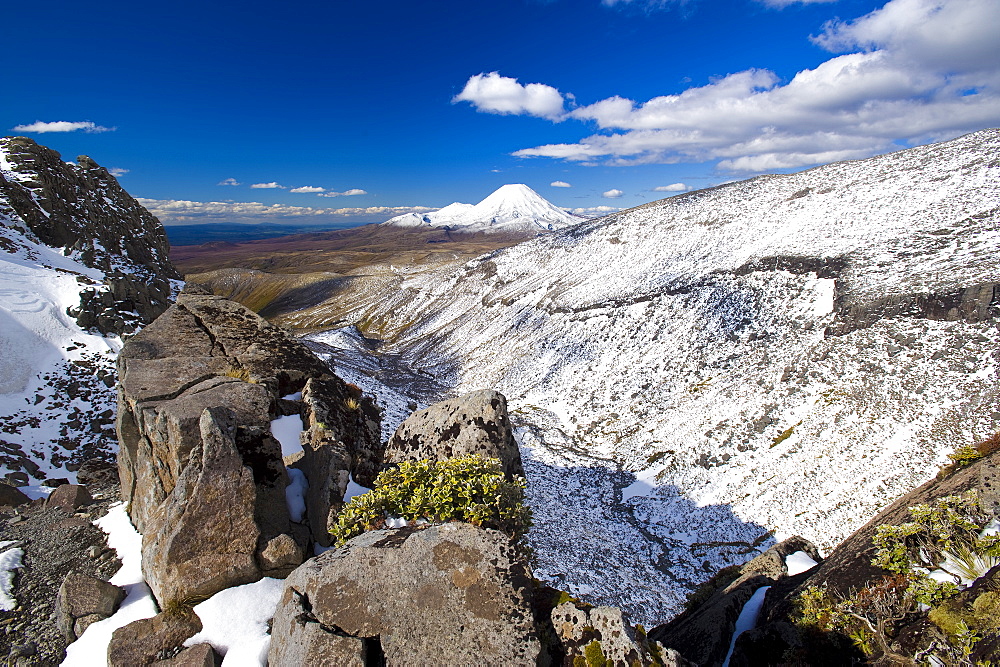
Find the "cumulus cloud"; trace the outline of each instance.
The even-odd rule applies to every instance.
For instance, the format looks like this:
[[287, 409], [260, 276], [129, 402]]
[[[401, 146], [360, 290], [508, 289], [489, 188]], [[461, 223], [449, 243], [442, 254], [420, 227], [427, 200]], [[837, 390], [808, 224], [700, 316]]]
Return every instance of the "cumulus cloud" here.
[[105, 127], [97, 125], [90, 121], [68, 122], [70, 121], [57, 121], [49, 122], [37, 121], [33, 123], [15, 126], [12, 130], [19, 132], [39, 133], [83, 131], [87, 133], [97, 133], [115, 131], [116, 127]]
[[256, 183], [249, 186], [253, 189], [285, 189], [285, 187], [277, 183], [272, 181], [267, 183]]
[[479, 74], [470, 77], [462, 91], [452, 99], [452, 103], [469, 102], [479, 111], [489, 113], [505, 115], [530, 115], [558, 121], [564, 116], [564, 97], [556, 88], [538, 83], [520, 84], [516, 78], [504, 77], [497, 72]]
[[835, 55], [811, 69], [802, 70], [787, 82], [765, 68], [736, 72], [675, 94], [657, 97], [641, 102], [614, 96], [572, 109], [565, 116], [596, 125], [602, 131], [572, 143], [542, 145], [515, 151], [517, 157], [546, 157], [581, 163], [620, 166], [641, 164], [716, 161], [719, 169], [746, 172], [798, 167], [838, 160], [861, 158], [910, 144], [950, 138], [969, 131], [1000, 125], [1000, 30], [1000, 3], [992, 0], [891, 0], [880, 9], [852, 21], [830, 21], [812, 40]]
[[683, 183], [675, 183], [669, 185], [663, 186], [659, 186], [652, 188], [652, 192], [682, 192], [686, 191], [691, 188]]
[[382, 221], [391, 217], [411, 212], [427, 213], [438, 209], [423, 206], [327, 208], [296, 206], [255, 202], [203, 202], [184, 200], [164, 200], [137, 198], [140, 203], [165, 224], [188, 224], [214, 222], [302, 222], [306, 221], [317, 222], [350, 218], [371, 221]]
[[316, 186], [302, 186], [300, 187], [292, 188], [289, 193], [320, 193], [325, 192], [325, 188]]
[[619, 198], [623, 196], [624, 192], [618, 189], [613, 189], [603, 192], [601, 196], [605, 198]]
[[125, 174], [129, 173], [130, 170], [124, 168], [116, 167], [112, 167], [107, 170], [111, 175], [117, 178], [122, 176]]
[[568, 188], [573, 187], [569, 183], [562, 181], [557, 180], [550, 183], [550, 187]]
[[216, 185], [223, 186], [238, 186], [242, 184], [235, 179], [230, 177], [225, 179]]
[[356, 196], [368, 194], [366, 190], [355, 188], [340, 192], [330, 191], [319, 194], [318, 196], [325, 197]]

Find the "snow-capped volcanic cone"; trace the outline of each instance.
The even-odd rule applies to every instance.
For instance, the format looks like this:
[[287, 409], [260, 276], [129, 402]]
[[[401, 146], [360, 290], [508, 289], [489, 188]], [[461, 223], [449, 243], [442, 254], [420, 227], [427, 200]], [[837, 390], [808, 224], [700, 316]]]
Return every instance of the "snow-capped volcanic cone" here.
[[554, 205], [524, 184], [508, 184], [502, 186], [476, 205], [453, 203], [437, 211], [425, 214], [411, 213], [395, 217], [382, 224], [404, 227], [442, 227], [457, 231], [473, 233], [481, 232], [492, 233], [500, 232], [539, 233], [563, 228], [583, 221], [584, 219], [570, 214]]

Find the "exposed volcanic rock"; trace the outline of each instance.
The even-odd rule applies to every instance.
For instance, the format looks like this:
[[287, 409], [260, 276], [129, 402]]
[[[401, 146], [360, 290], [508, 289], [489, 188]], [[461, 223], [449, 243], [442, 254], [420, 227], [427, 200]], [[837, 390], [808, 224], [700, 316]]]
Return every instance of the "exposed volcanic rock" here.
[[[265, 576], [283, 576], [299, 563], [314, 539], [327, 543], [326, 529], [332, 506], [339, 507], [344, 489], [310, 497], [303, 523], [292, 521], [285, 495], [289, 480], [282, 458], [282, 446], [271, 433], [271, 419], [298, 414], [304, 422], [301, 440], [306, 446], [305, 467], [309, 480], [346, 479], [353, 474], [366, 481], [381, 464], [378, 409], [370, 399], [353, 391], [300, 343], [245, 308], [220, 297], [182, 293], [176, 305], [126, 343], [119, 357], [120, 388], [118, 421], [120, 478], [132, 521], [143, 536], [143, 573], [160, 603], [206, 595]], [[302, 391], [302, 401], [281, 398]]]
[[60, 248], [86, 266], [101, 270], [106, 276], [105, 282], [82, 292], [80, 307], [72, 313], [84, 328], [94, 327], [103, 333], [127, 333], [151, 321], [168, 307], [171, 290], [170, 280], [181, 278], [168, 259], [169, 245], [160, 222], [126, 192], [109, 172], [86, 156], [78, 156], [76, 165], [64, 162], [58, 153], [24, 137], [0, 138], [0, 214], [12, 214], [24, 224], [24, 229], [46, 245]]
[[419, 530], [380, 530], [363, 534], [340, 548], [311, 559], [289, 576], [274, 619], [269, 664], [317, 664], [310, 661], [326, 650], [336, 650], [346, 664], [373, 664], [364, 657], [383, 653], [386, 664], [535, 664], [542, 648], [535, 629], [529, 596], [533, 583], [504, 534], [461, 523], [450, 523]]
[[442, 460], [474, 454], [499, 459], [505, 474], [523, 476], [524, 472], [518, 447], [514, 440], [508, 415], [506, 398], [497, 391], [481, 390], [468, 393], [458, 398], [445, 400], [414, 413], [401, 424], [387, 445], [385, 457], [387, 464], [427, 459]]

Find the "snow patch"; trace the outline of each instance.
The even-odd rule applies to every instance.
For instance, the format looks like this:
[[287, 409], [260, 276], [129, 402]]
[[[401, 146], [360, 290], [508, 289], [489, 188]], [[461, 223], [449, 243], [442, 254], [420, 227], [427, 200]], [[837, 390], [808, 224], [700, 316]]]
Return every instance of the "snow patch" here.
[[257, 582], [230, 588], [217, 593], [207, 600], [195, 606], [194, 610], [203, 623], [203, 630], [185, 641], [184, 647], [209, 642], [217, 652], [224, 656], [222, 666], [243, 667], [253, 665], [267, 666], [267, 655], [270, 644], [268, 622], [273, 616], [284, 588], [284, 580], [265, 578]]

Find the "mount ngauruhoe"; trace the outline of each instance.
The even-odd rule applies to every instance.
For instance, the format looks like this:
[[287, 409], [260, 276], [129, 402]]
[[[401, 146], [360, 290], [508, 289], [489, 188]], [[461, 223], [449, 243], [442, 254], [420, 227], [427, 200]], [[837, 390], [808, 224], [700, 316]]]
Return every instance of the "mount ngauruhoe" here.
[[832, 164], [796, 174], [765, 176], [678, 196], [578, 225], [475, 259], [451, 271], [410, 274], [393, 283], [357, 282], [349, 296], [302, 311], [303, 323], [334, 317], [357, 326], [309, 336], [354, 381], [389, 398], [398, 366], [409, 368], [408, 388], [420, 378], [456, 393], [486, 386], [507, 395], [522, 445], [536, 519], [535, 540], [541, 575], [595, 601], [621, 605], [641, 620], [662, 620], [678, 609], [686, 590], [723, 565], [742, 561], [774, 538], [797, 534], [830, 549], [896, 496], [934, 475], [949, 453], [999, 430], [998, 307], [1000, 289], [1000, 131], [990, 129], [945, 142], [860, 161]]
[[453, 203], [437, 211], [424, 214], [410, 213], [395, 217], [381, 224], [390, 226], [411, 227], [442, 227], [466, 233], [484, 232], [489, 233], [540, 233], [563, 228], [585, 220], [553, 205], [524, 184], [507, 184], [499, 188], [477, 204]]

